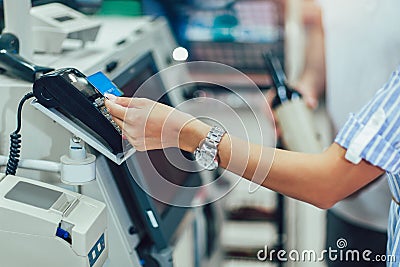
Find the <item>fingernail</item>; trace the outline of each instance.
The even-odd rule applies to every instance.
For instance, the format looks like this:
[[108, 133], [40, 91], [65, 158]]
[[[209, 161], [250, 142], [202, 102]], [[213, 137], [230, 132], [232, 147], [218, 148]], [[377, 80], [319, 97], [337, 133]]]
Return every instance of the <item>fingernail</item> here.
[[114, 95], [112, 94], [105, 94], [104, 96], [111, 101], [116, 102], [114, 101], [118, 98]]

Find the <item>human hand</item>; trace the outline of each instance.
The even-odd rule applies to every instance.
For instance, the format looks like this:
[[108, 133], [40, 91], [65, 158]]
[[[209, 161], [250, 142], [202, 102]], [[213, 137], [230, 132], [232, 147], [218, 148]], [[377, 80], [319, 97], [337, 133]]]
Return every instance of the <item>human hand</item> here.
[[308, 107], [314, 110], [318, 107], [320, 94], [313, 82], [310, 81], [306, 78], [304, 78], [295, 83], [293, 87], [296, 90], [302, 95], [303, 99]]
[[139, 151], [158, 149], [175, 146], [178, 146], [178, 136], [180, 130], [188, 118], [173, 108], [145, 98], [136, 98], [116, 97], [112, 95], [107, 95], [106, 106], [112, 116], [114, 121], [120, 126], [126, 139]]
[[[292, 88], [301, 94], [303, 99], [308, 107], [312, 109], [316, 109], [319, 104], [319, 96], [320, 94], [315, 85], [306, 79], [300, 79]], [[272, 109], [272, 105], [273, 101], [276, 96], [275, 90], [269, 90], [264, 94], [268, 104], [268, 108], [266, 111], [267, 116], [276, 127], [276, 133], [279, 138], [281, 136], [282, 132], [279, 126], [279, 122], [276, 115], [274, 110]], [[268, 112], [270, 108], [273, 112]]]
[[124, 136], [138, 151], [142, 151], [158, 149], [170, 147], [179, 147], [187, 151], [193, 152], [194, 150], [207, 133], [203, 136], [205, 129], [205, 124], [195, 119], [190, 115], [166, 105], [144, 98], [136, 98], [116, 97], [113, 95], [107, 95], [106, 106], [112, 116], [114, 121], [121, 127]]

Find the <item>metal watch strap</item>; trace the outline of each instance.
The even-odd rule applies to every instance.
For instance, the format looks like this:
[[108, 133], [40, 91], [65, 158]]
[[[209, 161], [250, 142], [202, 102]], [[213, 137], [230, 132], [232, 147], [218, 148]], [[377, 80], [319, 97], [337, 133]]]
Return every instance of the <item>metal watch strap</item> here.
[[222, 129], [217, 126], [213, 126], [207, 135], [206, 140], [206, 142], [212, 143], [217, 147], [219, 144], [222, 138], [225, 133], [225, 130]]
[[213, 170], [217, 168], [219, 164], [218, 150], [218, 146], [225, 132], [224, 130], [214, 125], [211, 129], [204, 140], [200, 144], [198, 148], [196, 149], [195, 154], [196, 160], [198, 164], [208, 170]]

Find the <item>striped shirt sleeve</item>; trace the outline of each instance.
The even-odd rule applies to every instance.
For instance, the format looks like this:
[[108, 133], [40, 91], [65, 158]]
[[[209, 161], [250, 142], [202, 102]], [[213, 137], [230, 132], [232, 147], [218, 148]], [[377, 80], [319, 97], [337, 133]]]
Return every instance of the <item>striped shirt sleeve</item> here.
[[336, 142], [347, 150], [346, 155], [346, 159], [356, 164], [363, 159], [374, 165], [379, 167], [390, 173], [400, 173], [400, 78], [400, 66], [391, 76], [389, 80], [376, 94], [372, 100], [367, 103], [357, 114], [352, 114], [344, 126], [339, 132], [334, 142]]

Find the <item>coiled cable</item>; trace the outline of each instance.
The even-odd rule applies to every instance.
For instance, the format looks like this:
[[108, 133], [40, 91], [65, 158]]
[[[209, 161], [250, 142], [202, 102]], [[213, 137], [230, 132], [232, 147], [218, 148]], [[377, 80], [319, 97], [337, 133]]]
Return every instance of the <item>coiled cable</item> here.
[[19, 133], [21, 129], [22, 111], [23, 106], [26, 101], [31, 98], [35, 96], [34, 95], [31, 91], [30, 93], [26, 94], [21, 100], [18, 107], [17, 118], [17, 127], [15, 131], [14, 132], [10, 134], [10, 147], [9, 158], [7, 164], [6, 171], [6, 175], [15, 175], [16, 171], [18, 167], [19, 160], [21, 147], [21, 134]]

